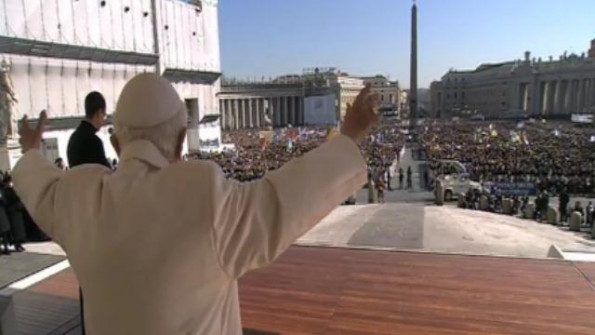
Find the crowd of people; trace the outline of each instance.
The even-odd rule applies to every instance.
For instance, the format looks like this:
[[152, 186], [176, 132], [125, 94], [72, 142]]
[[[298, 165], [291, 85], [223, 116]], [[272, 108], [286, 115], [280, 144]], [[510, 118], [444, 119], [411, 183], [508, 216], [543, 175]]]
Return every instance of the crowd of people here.
[[[432, 121], [422, 126], [417, 137], [434, 175], [447, 172], [440, 162], [444, 160], [455, 160], [461, 162], [467, 170], [471, 179], [482, 182], [528, 182], [537, 185], [536, 206], [543, 202], [544, 195], [592, 194], [595, 190], [595, 138], [589, 128], [578, 128], [567, 122], [439, 122]], [[292, 127], [283, 129], [255, 130], [236, 130], [223, 133], [223, 143], [232, 143], [234, 148], [217, 152], [189, 155], [185, 159], [210, 159], [220, 165], [226, 176], [241, 181], [249, 181], [260, 178], [269, 171], [276, 170], [289, 161], [319, 146], [338, 130], [333, 127]], [[393, 162], [398, 161], [407, 133], [397, 122], [385, 121], [375, 127], [371, 133], [360, 143], [360, 149], [368, 165], [368, 179], [376, 192], [379, 202], [383, 202], [385, 191], [391, 191], [396, 185], [390, 180], [397, 179], [399, 188], [412, 188], [412, 168], [391, 169]], [[0, 211], [0, 229], [5, 253], [9, 250], [7, 244], [13, 243], [15, 250], [20, 251], [23, 238], [19, 228], [19, 218], [12, 223], [12, 217], [18, 217], [18, 198], [10, 186], [10, 177], [7, 173], [2, 188], [3, 202]], [[470, 189], [465, 196], [466, 208], [478, 208], [480, 195], [488, 195], [489, 211], [502, 212], [502, 196]], [[513, 211], [522, 211], [528, 202], [528, 197], [513, 196]], [[559, 208], [563, 220], [567, 218], [566, 212], [570, 212], [568, 202], [563, 195]], [[54, 164], [61, 169], [69, 169], [60, 157]], [[594, 222], [594, 216], [584, 209], [586, 223]], [[536, 217], [544, 216], [542, 206], [537, 206]], [[113, 168], [117, 168], [117, 160], [111, 162]], [[7, 219], [3, 220], [2, 210]]]
[[592, 194], [595, 190], [595, 138], [592, 128], [579, 128], [569, 122], [535, 121], [516, 122], [509, 121], [494, 123], [485, 122], [481, 123], [464, 122], [432, 123], [425, 125], [420, 137], [433, 169], [440, 170], [440, 160], [457, 160], [464, 164], [472, 179], [482, 182], [533, 182], [539, 189], [544, 189], [553, 194], [559, 194], [564, 187], [572, 194]]
[[[238, 130], [223, 133], [223, 143], [233, 143], [236, 149], [217, 152], [190, 155], [189, 159], [210, 159], [219, 164], [227, 177], [243, 181], [248, 181], [260, 178], [268, 171], [276, 170], [294, 157], [298, 157], [320, 145], [336, 132], [336, 128], [322, 127], [298, 127], [272, 130], [268, 131], [254, 130]], [[382, 179], [386, 181], [386, 174], [391, 178], [389, 168], [397, 157], [403, 145], [403, 136], [394, 124], [386, 123], [376, 127], [366, 139], [359, 145], [368, 165], [370, 177], [377, 181]]]

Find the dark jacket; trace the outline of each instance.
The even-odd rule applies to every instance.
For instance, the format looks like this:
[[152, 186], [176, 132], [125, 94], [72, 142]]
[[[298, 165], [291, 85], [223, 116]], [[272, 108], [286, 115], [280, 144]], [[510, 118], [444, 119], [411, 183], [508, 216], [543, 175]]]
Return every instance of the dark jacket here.
[[7, 203], [6, 201], [5, 194], [6, 194], [3, 186], [0, 186], [0, 234], [8, 232], [10, 232], [11, 228], [10, 222], [6, 211], [7, 207]]
[[568, 206], [570, 199], [569, 194], [565, 192], [564, 192], [560, 195], [559, 200], [560, 208], [564, 208], [564, 209]]
[[83, 164], [99, 164], [111, 168], [110, 164], [106, 158], [103, 143], [100, 138], [96, 134], [96, 130], [92, 124], [85, 120], [83, 120], [71, 136], [67, 148], [67, 156], [69, 165], [71, 168]]
[[6, 187], [4, 190], [4, 195], [6, 203], [6, 213], [10, 221], [12, 238], [13, 238], [13, 243], [22, 243], [26, 242], [26, 231], [23, 216], [23, 209], [24, 207], [15, 191], [13, 187]]

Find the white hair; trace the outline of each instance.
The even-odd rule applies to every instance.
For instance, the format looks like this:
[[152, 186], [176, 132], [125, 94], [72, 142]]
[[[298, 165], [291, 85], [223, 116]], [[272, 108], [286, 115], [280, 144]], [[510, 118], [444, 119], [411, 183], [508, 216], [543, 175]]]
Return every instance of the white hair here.
[[181, 130], [187, 126], [187, 111], [183, 107], [175, 116], [164, 122], [155, 126], [140, 128], [142, 127], [129, 127], [115, 122], [114, 127], [114, 132], [122, 149], [129, 143], [138, 140], [146, 140], [154, 144], [157, 148], [168, 160], [173, 160], [179, 135]]

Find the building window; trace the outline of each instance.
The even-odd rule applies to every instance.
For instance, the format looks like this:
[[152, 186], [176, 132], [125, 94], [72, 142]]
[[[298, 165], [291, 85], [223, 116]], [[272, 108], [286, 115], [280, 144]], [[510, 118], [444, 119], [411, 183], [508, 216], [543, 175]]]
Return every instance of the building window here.
[[389, 102], [393, 103], [391, 102], [393, 102], [393, 96], [391, 93], [389, 96]]
[[461, 98], [464, 99], [465, 97], [465, 92], [461, 92]]
[[457, 99], [457, 92], [455, 92], [454, 95], [454, 99]]

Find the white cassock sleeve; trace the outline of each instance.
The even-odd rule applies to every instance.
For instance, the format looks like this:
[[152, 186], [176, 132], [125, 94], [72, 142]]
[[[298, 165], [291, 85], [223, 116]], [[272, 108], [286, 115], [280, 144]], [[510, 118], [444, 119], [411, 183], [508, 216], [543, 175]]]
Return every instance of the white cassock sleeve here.
[[56, 215], [60, 209], [54, 208], [57, 203], [55, 200], [57, 191], [56, 183], [65, 173], [56, 167], [45, 158], [39, 150], [30, 150], [18, 161], [12, 173], [14, 187], [22, 202], [37, 225], [53, 239], [59, 241], [60, 232], [59, 227], [53, 225], [57, 222]]
[[219, 168], [211, 178], [211, 187], [213, 215], [213, 237], [221, 265], [229, 276], [237, 278], [250, 270], [268, 265], [297, 239], [363, 186], [367, 179], [366, 165], [357, 146], [350, 138], [340, 135], [301, 157], [291, 161], [278, 170], [266, 174], [264, 178], [254, 182], [246, 183], [225, 179]]

